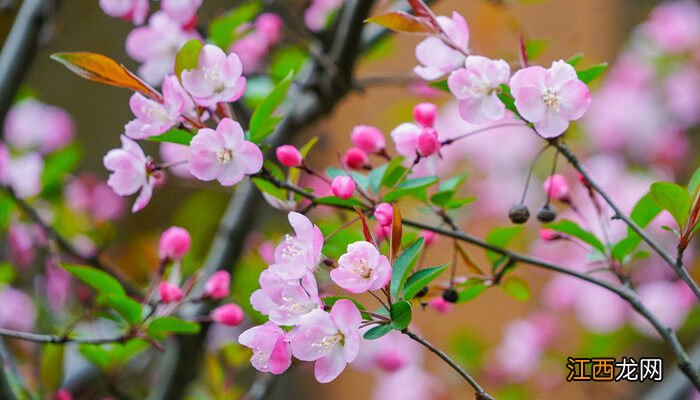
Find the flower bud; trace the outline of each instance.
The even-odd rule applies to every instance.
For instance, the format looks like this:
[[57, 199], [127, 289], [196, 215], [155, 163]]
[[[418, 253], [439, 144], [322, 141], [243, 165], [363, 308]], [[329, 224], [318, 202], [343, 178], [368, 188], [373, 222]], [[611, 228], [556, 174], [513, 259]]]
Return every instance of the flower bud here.
[[417, 144], [417, 148], [418, 152], [421, 156], [426, 157], [430, 156], [436, 153], [440, 150], [441, 144], [437, 137], [437, 132], [432, 128], [425, 128], [418, 137]]
[[419, 233], [424, 240], [425, 246], [428, 246], [432, 244], [436, 240], [437, 236], [435, 232], [427, 230], [423, 230]]
[[451, 303], [455, 303], [458, 301], [459, 297], [458, 293], [454, 290], [454, 289], [451, 288], [447, 289], [442, 293], [442, 297], [446, 302]]
[[73, 400], [73, 398], [72, 394], [65, 389], [61, 389], [57, 391], [53, 397], [56, 400]]
[[413, 112], [414, 118], [421, 126], [426, 127], [433, 127], [437, 114], [437, 105], [430, 103], [419, 103], [414, 107]]
[[376, 153], [383, 149], [386, 145], [384, 134], [377, 128], [372, 126], [360, 125], [354, 127], [351, 136], [351, 140], [356, 147], [368, 153]]
[[368, 157], [366, 153], [361, 148], [354, 147], [347, 150], [344, 158], [344, 162], [348, 168], [353, 169], [360, 169], [368, 164]]
[[356, 188], [355, 184], [353, 180], [350, 176], [338, 176], [333, 179], [331, 184], [331, 188], [334, 195], [342, 199], [346, 199], [350, 198], [353, 194]]
[[160, 260], [179, 260], [185, 256], [189, 250], [191, 245], [191, 237], [187, 230], [181, 227], [173, 226], [164, 231], [160, 238], [159, 253]]
[[283, 165], [287, 167], [297, 167], [301, 165], [303, 158], [299, 150], [295, 147], [291, 145], [283, 145], [276, 148], [276, 155], [279, 162]]
[[204, 289], [203, 296], [213, 299], [221, 299], [226, 297], [229, 295], [230, 285], [231, 278], [229, 272], [225, 271], [217, 271], [212, 275], [206, 283]]
[[380, 241], [385, 240], [389, 238], [391, 234], [391, 227], [389, 226], [384, 226], [380, 224], [376, 224], [374, 229], [375, 237], [378, 241]]
[[556, 174], [549, 177], [545, 180], [543, 184], [543, 188], [548, 197], [557, 200], [565, 202], [569, 200], [569, 188], [568, 183], [565, 177], [559, 174]]
[[388, 203], [382, 203], [377, 205], [374, 211], [373, 215], [380, 225], [384, 226], [388, 226], [392, 224], [393, 216], [393, 206]]
[[557, 215], [555, 207], [549, 204], [545, 204], [538, 212], [537, 219], [541, 222], [547, 223], [555, 220]]
[[258, 16], [255, 21], [255, 29], [266, 38], [269, 43], [276, 44], [280, 39], [283, 22], [281, 18], [277, 14], [271, 13], [263, 13]]
[[453, 306], [453, 304], [444, 300], [443, 297], [437, 297], [429, 300], [427, 305], [439, 313], [444, 314], [449, 313]]
[[237, 304], [230, 303], [218, 307], [211, 312], [210, 316], [213, 321], [220, 324], [234, 327], [240, 325], [244, 319], [244, 315], [242, 310]]
[[530, 214], [528, 208], [523, 204], [516, 204], [511, 207], [508, 215], [512, 223], [517, 224], [524, 224], [529, 218]]
[[545, 241], [552, 241], [560, 239], [563, 237], [561, 234], [556, 231], [552, 229], [546, 228], [541, 228], [539, 234], [540, 238]]
[[162, 302], [167, 304], [179, 301], [183, 298], [183, 294], [181, 289], [176, 285], [166, 282], [162, 282], [159, 287], [160, 297]]

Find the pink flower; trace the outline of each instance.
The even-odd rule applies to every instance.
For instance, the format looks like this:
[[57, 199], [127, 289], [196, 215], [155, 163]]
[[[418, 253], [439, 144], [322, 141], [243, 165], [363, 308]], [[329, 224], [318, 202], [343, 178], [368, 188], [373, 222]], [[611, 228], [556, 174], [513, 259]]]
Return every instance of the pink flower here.
[[109, 16], [123, 19], [127, 21], [132, 21], [134, 24], [139, 25], [143, 24], [149, 11], [149, 0], [99, 0], [99, 4], [104, 13]]
[[246, 85], [246, 79], [242, 75], [242, 64], [239, 56], [234, 53], [228, 55], [218, 47], [214, 45], [207, 44], [201, 50], [198, 57], [197, 69], [183, 71], [181, 76], [183, 85], [198, 105], [206, 107], [215, 107], [218, 102], [232, 102], [238, 100], [243, 95]]
[[425, 128], [433, 127], [436, 119], [438, 110], [436, 104], [424, 102], [416, 105], [413, 109], [413, 114], [414, 118], [418, 124]]
[[543, 186], [544, 191], [547, 196], [553, 199], [563, 201], [565, 202], [569, 200], [569, 188], [567, 180], [563, 175], [555, 174], [550, 176], [544, 181]]
[[191, 245], [191, 237], [189, 233], [186, 229], [176, 226], [172, 226], [163, 232], [160, 238], [159, 245], [159, 256], [161, 260], [180, 260], [189, 252]]
[[321, 253], [324, 241], [323, 234], [317, 226], [312, 224], [308, 218], [301, 214], [291, 211], [288, 215], [288, 219], [295, 232], [295, 236], [286, 235], [284, 241], [277, 246], [274, 255], [275, 263], [269, 267], [271, 271], [286, 279], [298, 279], [310, 272], [314, 270], [321, 260]]
[[536, 315], [526, 319], [519, 319], [512, 321], [505, 327], [502, 340], [496, 352], [496, 361], [497, 367], [507, 374], [510, 379], [517, 382], [524, 381], [536, 372], [545, 349], [553, 335], [554, 321], [548, 315]]
[[189, 146], [175, 143], [164, 142], [160, 144], [160, 156], [164, 163], [172, 165], [168, 169], [169, 172], [181, 178], [191, 179], [193, 177], [188, 168], [188, 162], [191, 155], [191, 151]]
[[437, 131], [432, 128], [424, 128], [419, 135], [417, 141], [417, 150], [419, 154], [423, 157], [428, 157], [434, 154], [438, 153], [441, 147], [441, 143], [437, 136]]
[[510, 67], [504, 60], [493, 60], [480, 56], [469, 56], [465, 64], [466, 68], [459, 69], [451, 73], [448, 79], [448, 85], [452, 93], [459, 101], [460, 116], [467, 122], [477, 124], [489, 121], [494, 121], [502, 119], [505, 113], [505, 106], [497, 96], [501, 89], [499, 85], [507, 83], [510, 77]]
[[[6, 170], [0, 172], [0, 183], [10, 186], [18, 197], [23, 198], [27, 198], [32, 197], [40, 193], [42, 188], [41, 182], [41, 178], [44, 168], [44, 161], [41, 155], [37, 153], [29, 153], [16, 157], [12, 158], [6, 153], [0, 157], [5, 160], [0, 161], [0, 164], [6, 164]], [[4, 146], [0, 145], [0, 152], [6, 152], [7, 150]]]
[[343, 0], [312, 0], [310, 6], [305, 10], [304, 17], [304, 22], [309, 29], [313, 31], [322, 31], [327, 25], [329, 18], [336, 9], [339, 8]]
[[202, 0], [161, 0], [161, 9], [167, 13], [172, 19], [183, 25], [187, 25], [191, 23], [195, 17], [198, 10], [202, 3]]
[[234, 327], [239, 325], [243, 322], [244, 314], [241, 308], [235, 304], [231, 303], [229, 304], [225, 304], [214, 309], [210, 314], [211, 319], [215, 322], [223, 325], [230, 326]]
[[318, 295], [317, 284], [312, 274], [308, 274], [300, 279], [284, 279], [268, 269], [263, 271], [259, 278], [261, 288], [255, 291], [251, 296], [250, 301], [253, 308], [265, 315], [274, 323], [282, 325], [295, 325], [312, 311], [320, 308], [322, 303]]
[[463, 66], [465, 61], [466, 55], [469, 51], [469, 28], [463, 16], [456, 12], [453, 12], [452, 18], [444, 16], [438, 16], [436, 20], [449, 39], [459, 50], [457, 50], [449, 46], [440, 39], [434, 36], [429, 37], [418, 44], [415, 51], [416, 57], [420, 64], [414, 68], [414, 72], [423, 79], [428, 80], [434, 80], [440, 78], [445, 74], [455, 70]]
[[387, 285], [391, 276], [391, 266], [386, 256], [380, 254], [376, 247], [371, 243], [364, 241], [359, 241], [348, 245], [347, 252], [340, 257], [338, 263], [338, 268], [334, 269], [330, 272], [330, 277], [337, 285], [351, 293], [361, 293], [371, 290], [377, 290], [382, 288]]
[[385, 148], [386, 143], [384, 135], [378, 128], [372, 126], [360, 125], [354, 127], [351, 134], [351, 139], [354, 145], [365, 152], [370, 154], [378, 152]]
[[662, 50], [673, 53], [681, 53], [687, 51], [700, 44], [700, 7], [695, 1], [689, 0], [683, 0], [663, 3], [654, 9], [651, 14], [649, 21], [644, 25], [642, 29]]
[[304, 361], [316, 361], [315, 368], [315, 377], [321, 383], [326, 383], [335, 379], [345, 368], [346, 364], [353, 361], [358, 355], [360, 344], [359, 326], [362, 320], [359, 310], [352, 301], [344, 299], [336, 302], [329, 313], [319, 310], [315, 310], [302, 320], [292, 334], [291, 345], [293, 355], [297, 358]]
[[552, 63], [551, 69], [545, 69], [539, 65], [522, 69], [516, 72], [511, 79], [510, 83], [517, 110], [526, 120], [535, 124], [536, 131], [544, 138], [550, 138], [558, 136], [565, 132], [569, 125], [569, 121], [579, 119], [584, 115], [591, 103], [590, 93], [586, 85], [578, 79], [575, 69], [567, 63], [561, 60]]
[[266, 38], [262, 35], [255, 32], [249, 34], [244, 36], [238, 40], [230, 47], [230, 51], [238, 55], [241, 61], [243, 72], [246, 75], [254, 73], [263, 69], [265, 59], [269, 52], [269, 44]]
[[303, 158], [301, 154], [297, 148], [291, 145], [284, 145], [277, 147], [276, 152], [277, 158], [281, 164], [287, 167], [297, 167], [302, 165]]
[[665, 92], [669, 111], [683, 124], [687, 126], [691, 126], [700, 122], [700, 95], [696, 89], [700, 86], [700, 71], [694, 67], [686, 66], [669, 76], [665, 85]]
[[199, 34], [193, 30], [184, 30], [181, 25], [162, 10], [153, 14], [150, 18], [147, 26], [139, 27], [131, 31], [126, 40], [126, 50], [129, 56], [143, 64], [138, 70], [139, 75], [150, 84], [155, 85], [160, 84], [165, 76], [173, 73], [175, 58], [180, 49], [188, 40], [199, 38]]
[[348, 168], [357, 170], [362, 168], [368, 164], [369, 160], [367, 154], [359, 148], [353, 147], [347, 150], [344, 159], [344, 163]]
[[238, 122], [226, 118], [221, 120], [215, 131], [208, 128], [201, 128], [190, 144], [192, 155], [189, 160], [189, 170], [197, 178], [204, 181], [218, 180], [221, 185], [228, 186], [234, 185], [242, 180], [246, 174], [255, 174], [262, 168], [263, 156], [259, 148], [253, 143], [245, 140], [243, 130]]
[[153, 172], [149, 166], [150, 161], [145, 155], [137, 143], [122, 135], [121, 138], [122, 148], [110, 150], [103, 158], [103, 162], [105, 166], [111, 173], [107, 182], [117, 195], [122, 196], [127, 196], [135, 193], [140, 190], [140, 193], [132, 208], [132, 212], [136, 212], [144, 208], [150, 201], [157, 178], [157, 174]]
[[0, 304], [5, 305], [0, 308], [0, 327], [25, 332], [30, 331], [34, 326], [36, 315], [36, 310], [32, 299], [24, 292], [10, 286], [6, 286], [0, 290]]
[[228, 296], [229, 294], [231, 277], [229, 272], [225, 271], [217, 271], [212, 275], [206, 283], [204, 289], [203, 296], [213, 299], [222, 299]]
[[167, 304], [180, 301], [183, 297], [183, 293], [181, 289], [177, 285], [170, 283], [166, 282], [162, 282], [159, 286], [159, 291], [160, 297], [162, 302]]
[[541, 228], [539, 232], [539, 236], [542, 240], [547, 241], [552, 241], [557, 240], [563, 237], [561, 234], [556, 231], [552, 229], [546, 228]]
[[388, 203], [381, 203], [375, 207], [373, 214], [374, 217], [380, 225], [385, 226], [391, 225], [393, 218], [394, 210], [392, 205]]
[[[394, 142], [397, 152], [406, 158], [405, 166], [411, 166], [418, 155], [418, 141], [420, 136], [424, 129], [415, 123], [403, 123], [396, 127], [390, 134]], [[413, 166], [411, 177], [416, 177], [433, 175], [437, 174], [438, 154], [435, 153], [430, 156], [421, 158], [417, 165]]]
[[285, 331], [270, 321], [265, 324], [251, 328], [242, 333], [238, 339], [239, 343], [252, 349], [253, 353], [251, 360], [253, 367], [262, 372], [268, 372], [278, 375], [287, 370], [291, 364], [291, 357], [292, 355], [289, 340]]
[[[665, 281], [656, 281], [641, 284], [636, 289], [640, 300], [651, 312], [657, 316], [663, 325], [675, 330], [679, 328], [686, 319], [689, 311], [693, 307], [693, 302], [688, 303], [684, 298], [684, 293], [687, 289], [682, 282], [676, 283]], [[636, 313], [631, 315], [631, 324], [640, 332], [649, 336], [659, 338], [659, 335], [646, 319]]]
[[163, 101], [159, 102], [155, 100], [147, 98], [139, 93], [134, 93], [130, 99], [130, 107], [136, 118], [125, 125], [125, 134], [133, 139], [143, 139], [161, 134], [179, 123], [181, 114], [188, 112], [193, 111], [194, 105], [190, 97], [180, 84], [177, 78], [173, 75], [165, 77], [163, 85]]
[[432, 299], [428, 301], [429, 307], [441, 314], [445, 314], [449, 313], [452, 309], [455, 304], [448, 302], [441, 296]]
[[12, 222], [8, 228], [7, 235], [8, 252], [9, 260], [18, 267], [27, 267], [31, 265], [35, 258], [35, 248], [38, 237], [37, 232], [34, 226], [20, 222]]
[[44, 285], [46, 298], [48, 299], [48, 305], [51, 310], [55, 312], [63, 311], [63, 307], [65, 306], [68, 299], [72, 294], [71, 287], [71, 275], [65, 270], [56, 266], [54, 266], [52, 262], [47, 262], [45, 266], [45, 278]]
[[23, 150], [35, 149], [44, 154], [52, 152], [67, 145], [73, 139], [75, 128], [74, 123], [69, 114], [59, 107], [49, 105], [33, 99], [27, 99], [13, 106], [8, 113], [4, 125], [5, 138], [8, 144], [16, 149]]
[[73, 400], [73, 397], [70, 392], [69, 392], [65, 389], [60, 389], [55, 395], [55, 400]]
[[440, 399], [445, 398], [446, 387], [443, 382], [439, 381], [429, 372], [416, 365], [410, 365], [393, 373], [381, 375], [372, 394], [371, 400], [401, 399], [402, 400], [417, 400]]
[[376, 367], [387, 372], [396, 372], [404, 368], [410, 367], [414, 365], [419, 365], [423, 360], [423, 352], [419, 344], [398, 331], [393, 330], [386, 335], [378, 339], [372, 340], [363, 340], [357, 359], [353, 362], [353, 366], [361, 370], [366, 370]]
[[88, 212], [97, 222], [115, 220], [123, 216], [125, 209], [125, 205], [123, 199], [115, 194], [113, 190], [104, 182], [100, 181], [93, 175], [86, 173], [70, 181], [66, 187], [65, 194], [67, 200], [70, 207], [77, 211]]
[[338, 176], [333, 179], [331, 185], [332, 191], [334, 195], [342, 199], [346, 199], [351, 198], [356, 188], [356, 186], [353, 180], [350, 176]]
[[433, 244], [437, 238], [439, 236], [435, 232], [427, 230], [421, 230], [420, 235], [424, 240], [425, 246], [429, 246]]
[[281, 32], [283, 24], [282, 18], [276, 14], [268, 12], [259, 15], [256, 19], [254, 25], [257, 32], [265, 38], [270, 46], [276, 45], [281, 39]]

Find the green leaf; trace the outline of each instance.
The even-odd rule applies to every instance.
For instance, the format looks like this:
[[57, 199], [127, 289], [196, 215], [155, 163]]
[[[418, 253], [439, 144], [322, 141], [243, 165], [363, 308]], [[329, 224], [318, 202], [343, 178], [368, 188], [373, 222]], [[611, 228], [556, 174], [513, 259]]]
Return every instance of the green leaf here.
[[286, 200], [287, 194], [285, 190], [278, 187], [268, 181], [261, 178], [252, 178], [253, 183], [261, 192], [266, 193], [274, 197], [282, 200]]
[[194, 135], [188, 131], [182, 129], [174, 128], [167, 131], [160, 135], [150, 137], [146, 140], [156, 142], [165, 142], [178, 144], [185, 145], [189, 145]]
[[658, 182], [651, 185], [650, 192], [651, 198], [657, 205], [671, 214], [678, 225], [679, 228], [683, 228], [689, 216], [691, 204], [691, 200], [687, 190], [679, 185], [668, 182]]
[[449, 264], [445, 264], [441, 266], [428, 268], [417, 271], [409, 276], [405, 284], [403, 291], [403, 298], [410, 301], [417, 293], [441, 275], [447, 268]]
[[203, 45], [201, 41], [197, 39], [191, 39], [183, 46], [177, 54], [175, 61], [175, 66], [174, 68], [175, 74], [180, 80], [181, 74], [184, 70], [193, 70], [197, 68], [198, 62], [198, 57]]
[[391, 324], [392, 328], [401, 331], [407, 328], [411, 321], [412, 317], [412, 308], [411, 303], [405, 300], [401, 300], [393, 304], [390, 309], [390, 316], [392, 320]]
[[605, 248], [602, 242], [597, 237], [574, 222], [563, 218], [562, 220], [546, 225], [546, 227], [579, 239], [604, 254], [605, 252]]
[[527, 301], [530, 297], [530, 289], [528, 283], [520, 278], [513, 276], [506, 279], [501, 285], [501, 287], [505, 293], [518, 300], [523, 301]]
[[79, 352], [89, 361], [101, 369], [106, 369], [110, 366], [111, 362], [111, 357], [110, 352], [97, 345], [91, 344], [80, 344], [79, 347]]
[[[319, 140], [318, 136], [314, 136], [303, 146], [299, 149], [302, 159], [305, 159], [313, 147]], [[291, 168], [289, 171], [289, 181], [294, 184], [298, 184], [299, 179], [301, 175], [301, 169], [297, 168]]]
[[577, 53], [568, 59], [566, 62], [576, 68], [581, 61], [582, 61], [584, 57], [584, 53]]
[[293, 80], [293, 73], [291, 70], [285, 78], [278, 83], [269, 94], [254, 111], [250, 123], [250, 127], [251, 141], [255, 143], [259, 143], [272, 133], [279, 120], [275, 121], [271, 116], [284, 100]]
[[384, 197], [384, 202], [391, 202], [407, 195], [417, 198], [424, 201], [427, 200], [427, 188], [439, 181], [437, 177], [432, 176], [430, 177], [426, 177], [410, 179], [402, 182], [393, 190], [387, 193]]
[[[525, 229], [521, 226], [516, 226], [514, 227], [502, 227], [496, 228], [490, 232], [486, 238], [486, 242], [492, 245], [499, 247], [505, 247], [518, 235]], [[499, 254], [491, 251], [487, 251], [487, 257], [492, 263], [496, 261], [503, 256]]]
[[41, 366], [40, 373], [42, 388], [49, 392], [53, 392], [59, 389], [62, 381], [64, 361], [64, 354], [65, 346], [53, 344], [45, 344], [43, 347], [43, 352], [41, 360]]
[[697, 197], [699, 189], [700, 189], [700, 168], [698, 168], [694, 173], [691, 178], [688, 185], [688, 192], [693, 200]]
[[127, 296], [123, 296], [112, 294], [108, 294], [104, 296], [104, 302], [122, 316], [130, 325], [134, 325], [140, 322], [143, 314], [142, 305], [133, 299]]
[[74, 145], [70, 145], [63, 149], [50, 155], [46, 158], [44, 168], [41, 179], [44, 194], [51, 192], [61, 186], [63, 177], [72, 171], [78, 164], [82, 155], [78, 146]]
[[[647, 193], [637, 202], [630, 214], [630, 219], [634, 222], [641, 228], [645, 227], [663, 210], [654, 201], [651, 197], [650, 193]], [[612, 249], [612, 253], [616, 260], [624, 261], [625, 257], [634, 251], [641, 242], [641, 237], [628, 226], [627, 232], [627, 236], [614, 245]]]
[[412, 244], [399, 255], [392, 266], [392, 275], [390, 285], [392, 297], [396, 299], [401, 292], [406, 281], [413, 267], [417, 261], [420, 255], [424, 245], [424, 239], [421, 237]]
[[126, 295], [125, 291], [119, 282], [109, 274], [105, 272], [91, 267], [62, 264], [62, 267], [79, 280], [91, 287], [100, 293], [113, 294], [122, 296]]
[[459, 208], [463, 206], [471, 203], [475, 201], [477, 198], [476, 196], [467, 196], [469, 197], [459, 198], [454, 198], [449, 200], [444, 206], [444, 207], [448, 209], [452, 209]]
[[393, 157], [389, 163], [387, 169], [382, 178], [382, 185], [389, 187], [394, 187], [403, 176], [407, 169], [401, 165], [405, 159], [399, 156], [397, 157]]
[[160, 317], [152, 320], [148, 326], [147, 331], [148, 335], [158, 340], [165, 338], [169, 334], [197, 334], [200, 330], [200, 325], [196, 322], [183, 320], [179, 318], [168, 316]]
[[399, 10], [400, 11], [390, 11], [384, 14], [372, 17], [365, 20], [366, 23], [374, 23], [394, 31], [408, 33], [432, 33], [436, 30], [424, 19]]
[[209, 26], [209, 33], [208, 38], [211, 42], [224, 49], [228, 48], [236, 38], [236, 34], [237, 28], [247, 22], [252, 21], [261, 10], [261, 6], [259, 2], [250, 2], [235, 8], [223, 15], [215, 18]]
[[426, 188], [436, 183], [440, 179], [435, 176], [426, 176], [428, 177], [415, 178], [406, 180], [400, 183], [397, 187], [397, 189], [411, 189]]
[[321, 204], [335, 206], [350, 207], [351, 209], [356, 206], [359, 207], [364, 207], [363, 203], [356, 199], [352, 198], [347, 199], [343, 199], [333, 196], [329, 196], [316, 199], [316, 203]]
[[471, 280], [466, 283], [466, 288], [459, 292], [458, 303], [463, 303], [474, 299], [480, 295], [488, 286], [481, 280]]
[[373, 168], [368, 174], [369, 181], [370, 187], [374, 193], [379, 193], [381, 189], [382, 183], [383, 178], [389, 166], [389, 163], [385, 163], [378, 167]]
[[587, 84], [595, 79], [603, 73], [607, 69], [608, 65], [607, 63], [600, 63], [583, 70], [577, 71], [578, 78], [583, 82]]
[[515, 106], [515, 100], [511, 93], [510, 87], [505, 84], [500, 84], [501, 92], [497, 94], [498, 98], [502, 101], [507, 109], [513, 112], [517, 115], [520, 115], [517, 110]]
[[447, 79], [441, 79], [443, 80], [439, 80], [428, 83], [429, 86], [435, 89], [445, 92], [449, 93], [450, 91]]
[[393, 330], [392, 326], [387, 324], [379, 325], [374, 327], [370, 329], [364, 333], [363, 338], [367, 340], [374, 340], [380, 338], [384, 336]]
[[430, 199], [433, 204], [438, 206], [443, 207], [451, 200], [455, 193], [453, 190], [447, 190], [443, 191], [440, 191], [432, 195]]
[[549, 46], [548, 41], [540, 39], [531, 39], [526, 41], [525, 48], [526, 53], [528, 57], [528, 60], [532, 61], [538, 58]]
[[280, 80], [284, 78], [289, 71], [299, 71], [308, 58], [306, 51], [304, 49], [297, 46], [288, 46], [275, 50], [271, 57], [270, 66], [269, 68], [271, 76], [276, 80]]
[[463, 183], [469, 176], [469, 173], [464, 173], [459, 175], [458, 175], [442, 181], [438, 187], [440, 191], [456, 191]]

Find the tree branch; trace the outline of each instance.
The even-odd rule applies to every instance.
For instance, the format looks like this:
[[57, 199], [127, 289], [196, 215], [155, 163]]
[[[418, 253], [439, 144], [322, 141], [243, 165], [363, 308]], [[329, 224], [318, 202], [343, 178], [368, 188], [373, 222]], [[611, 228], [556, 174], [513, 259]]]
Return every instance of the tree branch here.
[[50, 335], [16, 331], [0, 328], [0, 336], [7, 338], [11, 338], [26, 341], [38, 343], [63, 344], [75, 343], [78, 344], [97, 344], [122, 343], [132, 338], [132, 335], [121, 335], [116, 337], [100, 338], [87, 338], [73, 337], [58, 335]]

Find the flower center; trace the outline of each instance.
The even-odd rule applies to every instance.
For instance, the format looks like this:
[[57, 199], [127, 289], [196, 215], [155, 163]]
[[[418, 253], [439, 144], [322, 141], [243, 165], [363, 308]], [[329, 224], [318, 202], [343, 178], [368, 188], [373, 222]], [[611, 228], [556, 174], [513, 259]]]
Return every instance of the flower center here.
[[365, 279], [369, 278], [371, 275], [371, 269], [368, 264], [366, 259], [362, 258], [352, 265], [353, 271], [360, 275]]
[[224, 84], [220, 66], [217, 65], [211, 68], [204, 67], [203, 70], [204, 74], [204, 78], [215, 86], [215, 91], [220, 92], [224, 90], [225, 86]]
[[498, 93], [500, 90], [500, 86], [492, 86], [486, 80], [481, 80], [470, 86], [464, 86], [462, 89], [462, 94], [465, 96], [480, 97], [484, 97], [489, 96], [494, 93]]
[[166, 121], [169, 119], [168, 114], [164, 107], [159, 104], [156, 105], [154, 104], [149, 105], [144, 105], [141, 109], [142, 113], [148, 116], [151, 120]]
[[230, 163], [233, 159], [234, 157], [233, 153], [231, 149], [225, 149], [217, 153], [217, 156], [218, 162], [225, 165]]
[[560, 97], [557, 90], [547, 88], [542, 96], [542, 101], [549, 107], [553, 109], [558, 112], [560, 108]]
[[312, 344], [313, 347], [322, 347], [323, 349], [327, 349], [332, 347], [338, 344], [344, 344], [344, 336], [339, 330], [336, 334], [323, 337], [324, 338]]
[[303, 303], [292, 297], [284, 296], [282, 299], [285, 304], [280, 307], [284, 310], [293, 314], [297, 314], [301, 315], [306, 314], [310, 312], [316, 308], [316, 304], [312, 303]]
[[285, 237], [285, 243], [287, 244], [282, 251], [281, 257], [286, 260], [290, 260], [293, 259], [302, 253], [304, 249], [300, 245], [296, 238], [288, 234]]

